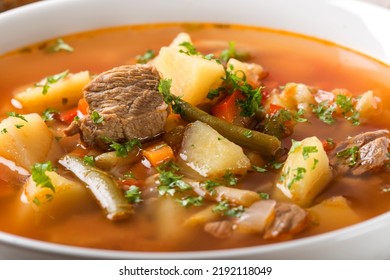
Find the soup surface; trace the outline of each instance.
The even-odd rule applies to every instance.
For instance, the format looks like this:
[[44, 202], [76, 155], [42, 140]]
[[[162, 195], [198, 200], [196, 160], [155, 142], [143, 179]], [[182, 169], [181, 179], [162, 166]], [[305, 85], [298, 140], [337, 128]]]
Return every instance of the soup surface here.
[[[2, 135], [10, 134], [3, 122], [10, 118], [17, 119], [20, 131], [26, 123], [20, 116], [34, 112], [42, 115], [43, 109], [19, 99], [16, 95], [37, 83], [41, 90], [47, 85], [49, 90], [41, 95], [49, 96], [60, 78], [54, 74], [89, 71], [90, 77], [119, 66], [135, 64], [148, 49], [158, 55], [160, 48], [170, 45], [179, 32], [186, 32], [199, 53], [205, 55], [213, 53], [216, 58], [231, 48], [230, 56], [262, 67], [253, 83], [247, 75], [238, 82], [254, 89], [261, 87], [262, 100], [256, 104], [263, 109], [259, 122], [254, 115], [244, 117], [236, 114], [232, 122], [262, 132], [267, 129], [264, 119], [274, 116], [284, 110], [290, 114], [282, 123], [281, 143], [283, 148], [274, 156], [244, 148], [243, 156], [249, 161], [244, 168], [227, 168], [224, 174], [203, 176], [184, 156], [192, 143], [189, 139], [201, 129], [201, 125], [188, 126], [176, 135], [171, 130], [178, 125], [188, 125], [177, 115], [169, 114], [164, 134], [143, 143], [142, 148], [128, 149], [124, 158], [137, 154], [136, 159], [106, 168], [107, 176], [111, 177], [126, 195], [133, 214], [119, 221], [108, 217], [107, 208], [99, 207], [91, 193], [74, 192], [74, 196], [62, 198], [61, 203], [51, 209], [50, 203], [55, 203], [58, 190], [54, 179], [50, 176], [53, 188], [46, 186], [45, 203], [30, 193], [43, 188], [35, 179], [29, 178], [29, 173], [34, 171], [45, 177], [42, 164], [50, 159], [56, 173], [83, 188], [85, 183], [74, 175], [74, 170], [57, 161], [70, 153], [83, 159], [83, 165], [101, 170], [97, 158], [103, 151], [80, 141], [80, 135], [65, 137], [62, 132], [76, 116], [67, 96], [63, 97], [62, 109], [55, 111], [45, 123], [58, 145], [34, 168], [25, 165], [21, 172], [12, 171], [17, 160], [1, 152], [0, 177], [0, 230], [29, 238], [76, 246], [133, 251], [182, 251], [223, 249], [266, 244], [323, 233], [374, 217], [390, 209], [390, 187], [386, 159], [381, 167], [361, 173], [353, 171], [362, 156], [355, 144], [344, 150], [336, 149], [346, 139], [364, 132], [390, 128], [389, 99], [389, 67], [357, 53], [320, 40], [283, 32], [249, 27], [205, 24], [177, 24], [136, 26], [101, 30], [62, 37], [63, 46], [59, 48], [56, 39], [9, 53], [0, 58], [0, 78]], [[285, 216], [274, 207], [281, 203], [296, 205], [304, 218], [297, 218], [299, 224], [275, 234], [267, 231], [278, 216]], [[277, 95], [288, 94], [286, 88], [293, 88], [292, 100], [299, 94], [300, 85], [317, 100], [312, 104], [288, 108], [270, 100]], [[162, 144], [170, 147], [174, 154], [168, 157], [177, 164], [156, 165], [145, 150], [154, 149]], [[171, 172], [187, 185], [202, 185], [200, 189], [180, 191], [180, 185], [168, 185], [174, 192], [163, 192], [161, 175]], [[210, 114], [218, 115], [213, 109], [233, 93], [220, 91], [220, 97], [196, 104]], [[295, 163], [292, 156], [301, 148], [305, 160], [314, 160], [310, 168], [299, 167], [288, 169], [286, 165]], [[317, 193], [309, 198], [304, 193], [301, 201], [292, 191], [305, 187], [303, 181]], [[362, 117], [365, 111], [356, 105], [362, 98], [370, 97], [372, 108], [366, 119]], [[330, 164], [311, 157], [322, 149], [330, 159]], [[37, 148], [46, 145], [43, 138], [18, 138], [22, 141], [35, 142]], [[307, 143], [303, 139], [314, 136], [322, 142], [321, 148]], [[315, 168], [326, 168], [319, 175], [319, 184], [316, 177], [305, 179]], [[180, 55], [191, 57], [190, 47], [182, 44]], [[335, 98], [338, 107], [331, 107], [329, 100], [320, 98], [330, 94]], [[242, 194], [230, 196], [231, 189], [248, 190], [250, 194]], [[347, 170], [337, 167], [332, 160], [332, 152], [337, 165], [342, 160], [346, 160]], [[328, 108], [333, 121], [319, 117]], [[244, 109], [237, 100], [231, 104], [239, 111]], [[260, 201], [274, 201], [267, 205], [251, 206]], [[247, 224], [252, 218], [255, 223], [264, 219], [257, 227]], [[255, 211], [267, 213], [267, 217], [256, 217]], [[29, 158], [29, 151], [18, 150], [24, 157]], [[53, 79], [49, 84], [47, 79], [39, 85], [39, 81], [49, 76]], [[241, 203], [240, 195], [253, 199]], [[233, 72], [236, 78], [244, 71]], [[223, 70], [229, 69], [222, 60]], [[349, 108], [342, 100], [352, 103]], [[100, 116], [96, 111], [96, 125]], [[212, 143], [209, 154], [214, 153]], [[79, 100], [84, 95], [78, 91]], [[373, 95], [363, 95], [371, 90]], [[289, 175], [291, 182], [284, 182]], [[213, 189], [222, 186], [229, 189]], [[174, 140], [184, 137], [183, 142]], [[247, 138], [253, 137], [249, 131]], [[294, 223], [291, 217], [286, 220]]]

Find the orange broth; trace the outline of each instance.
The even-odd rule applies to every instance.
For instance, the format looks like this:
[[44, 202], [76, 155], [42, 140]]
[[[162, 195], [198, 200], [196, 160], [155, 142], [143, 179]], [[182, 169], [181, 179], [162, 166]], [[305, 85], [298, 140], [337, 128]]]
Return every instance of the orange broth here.
[[[250, 51], [251, 61], [262, 65], [270, 74], [264, 81], [267, 91], [290, 82], [302, 83], [326, 90], [337, 88], [345, 88], [357, 96], [368, 90], [373, 90], [375, 95], [382, 99], [383, 112], [369, 123], [355, 127], [344, 121], [340, 121], [330, 126], [315, 119], [310, 119], [311, 124], [299, 124], [295, 127], [293, 135], [282, 142], [288, 147], [292, 138], [298, 140], [314, 135], [323, 138], [331, 137], [336, 141], [340, 141], [351, 135], [364, 131], [382, 128], [390, 129], [389, 103], [390, 99], [390, 68], [384, 64], [352, 51], [324, 41], [299, 35], [266, 29], [229, 25], [197, 24], [162, 24], [124, 27], [93, 31], [62, 37], [75, 51], [71, 53], [62, 52], [51, 54], [41, 51], [44, 43], [31, 46], [13, 52], [0, 57], [0, 84], [1, 100], [0, 115], [4, 118], [6, 112], [14, 111], [10, 101], [16, 92], [27, 85], [32, 84], [49, 75], [62, 72], [66, 69], [74, 73], [85, 70], [95, 73], [99, 73], [117, 66], [135, 63], [135, 57], [148, 49], [152, 49], [157, 52], [163, 46], [167, 46], [180, 31], [188, 32], [198, 50], [205, 54], [219, 51], [226, 48], [230, 40], [236, 42], [236, 49]], [[268, 244], [257, 234], [235, 235], [226, 239], [218, 239], [204, 232], [201, 226], [172, 232], [168, 229], [164, 230], [157, 216], [149, 215], [145, 206], [138, 206], [133, 217], [128, 220], [116, 223], [107, 220], [101, 210], [93, 203], [86, 203], [85, 209], [60, 219], [41, 219], [37, 217], [31, 207], [20, 199], [23, 191], [22, 186], [9, 185], [0, 181], [0, 230], [22, 236], [45, 241], [78, 246], [118, 250], [139, 251], [184, 251], [222, 249]], [[364, 220], [390, 210], [390, 193], [384, 193], [382, 189], [390, 179], [390, 174], [380, 173], [376, 175], [346, 180], [335, 180], [317, 197], [316, 202], [337, 195], [342, 195], [350, 201], [354, 211]], [[265, 174], [251, 173], [240, 181], [241, 186], [248, 189], [253, 189], [268, 182], [275, 182], [278, 174], [270, 173]], [[295, 238], [299, 238], [325, 232], [350, 224], [346, 222], [337, 223], [337, 215], [327, 217], [335, 221], [335, 225], [327, 227], [314, 224]], [[148, 176], [148, 169], [140, 163], [132, 167], [137, 176]], [[193, 207], [184, 210], [184, 218], [199, 210]], [[166, 211], [164, 219], [175, 219], [177, 215]]]

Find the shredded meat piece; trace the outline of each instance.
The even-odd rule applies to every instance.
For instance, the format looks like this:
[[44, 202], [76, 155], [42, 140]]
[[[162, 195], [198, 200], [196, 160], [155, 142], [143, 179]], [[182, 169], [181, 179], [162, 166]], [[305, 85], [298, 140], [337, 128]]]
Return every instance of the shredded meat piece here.
[[[362, 133], [348, 139], [340, 143], [330, 155], [330, 163], [337, 172], [338, 173], [345, 173], [349, 171], [354, 175], [360, 175], [368, 172], [372, 172], [383, 169], [386, 165], [386, 164], [390, 159], [388, 156], [389, 151], [388, 151], [390, 142], [388, 130], [378, 130], [376, 131]], [[354, 147], [358, 148], [356, 164], [351, 167], [344, 158], [338, 156], [338, 153]]]
[[308, 224], [308, 215], [306, 211], [302, 208], [297, 205], [290, 203], [286, 203], [278, 202], [275, 207], [275, 218], [271, 223], [266, 229], [264, 235], [263, 234], [264, 239], [287, 239], [293, 237], [291, 236], [300, 232], [305, 229]]
[[233, 231], [233, 223], [230, 221], [225, 220], [223, 221], [210, 222], [206, 224], [205, 223], [204, 230], [207, 232], [216, 237], [221, 239], [230, 237]]
[[[158, 86], [160, 78], [159, 74], [153, 66], [136, 64], [118, 67], [102, 73], [93, 79], [84, 89], [84, 97], [89, 106], [89, 115], [79, 121], [75, 121], [63, 132], [69, 136], [80, 132], [82, 141], [88, 146], [97, 147], [103, 149], [107, 149], [107, 139], [121, 143], [137, 138], [144, 142], [156, 137], [162, 133], [167, 115], [167, 106], [158, 90]], [[92, 112], [97, 112], [99, 117], [103, 117], [103, 121], [98, 123], [91, 118]]]

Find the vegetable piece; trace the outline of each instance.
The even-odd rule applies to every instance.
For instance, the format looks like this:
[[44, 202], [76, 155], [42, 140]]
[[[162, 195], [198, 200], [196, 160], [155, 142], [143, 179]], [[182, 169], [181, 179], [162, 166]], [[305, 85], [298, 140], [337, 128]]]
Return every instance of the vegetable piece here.
[[69, 74], [55, 82], [51, 83], [49, 87], [45, 87], [47, 92], [43, 92], [44, 86], [40, 86], [26, 89], [26, 90], [15, 95], [15, 99], [21, 103], [24, 109], [33, 112], [41, 112], [48, 108], [52, 108], [61, 111], [77, 106], [79, 99], [83, 97], [82, 92], [82, 88], [91, 81], [88, 70], [74, 74]]
[[275, 211], [276, 200], [262, 200], [254, 203], [249, 207], [245, 211], [236, 222], [237, 230], [244, 233], [262, 233], [270, 222], [274, 219]]
[[13, 162], [18, 166], [30, 171], [34, 163], [39, 162], [43, 162], [54, 155], [60, 154], [61, 149], [53, 134], [48, 128], [42, 118], [37, 114], [20, 115], [15, 113], [9, 115], [14, 115], [3, 120], [0, 124], [0, 131], [7, 131], [7, 133], [0, 133], [0, 156]]
[[[307, 209], [310, 214], [312, 221], [315, 223], [321, 224], [321, 227], [325, 228], [328, 230], [332, 230], [340, 228], [354, 224], [362, 220], [355, 211], [351, 207], [348, 201], [344, 197], [340, 196], [336, 196], [325, 200], [318, 204], [312, 207]], [[330, 216], [333, 219], [329, 219]]]
[[216, 117], [224, 120], [230, 123], [233, 123], [236, 117], [238, 116], [239, 112], [237, 105], [237, 101], [241, 99], [241, 100], [245, 98], [244, 97], [239, 91], [235, 91], [220, 102], [213, 106], [211, 110], [212, 114]]
[[182, 97], [186, 101], [194, 105], [200, 104], [206, 97], [211, 88], [216, 88], [221, 85], [222, 79], [225, 75], [225, 71], [222, 65], [217, 63], [215, 60], [208, 60], [199, 55], [188, 55], [184, 52], [188, 51], [183, 43], [184, 42], [190, 43], [189, 36], [184, 33], [178, 36], [170, 46], [161, 48], [159, 55], [155, 58], [154, 63], [157, 69], [161, 74], [164, 79], [172, 79], [172, 94]]
[[55, 219], [69, 215], [81, 211], [86, 208], [91, 200], [85, 187], [79, 183], [69, 180], [53, 171], [45, 171], [44, 173], [48, 178], [53, 188], [49, 188], [38, 184], [31, 176], [24, 186], [24, 192], [29, 203], [37, 213], [44, 214]]
[[361, 95], [361, 96], [358, 100], [355, 106], [356, 111], [361, 115], [359, 116], [363, 119], [361, 120], [364, 121], [377, 114], [380, 113], [379, 106], [381, 101], [378, 97], [374, 96], [373, 91], [370, 90]]
[[[267, 76], [267, 72], [265, 71], [261, 65], [253, 63], [245, 63], [233, 58], [230, 58], [227, 64], [229, 69], [231, 65], [232, 66], [237, 76], [240, 72], [244, 75], [249, 84], [255, 87], [259, 87], [260, 85], [261, 79], [265, 78]], [[240, 77], [243, 78], [245, 77]]]
[[150, 162], [153, 167], [156, 167], [163, 162], [169, 160], [174, 160], [174, 153], [171, 147], [164, 142], [160, 142], [156, 144], [146, 148], [142, 151], [143, 156]]
[[228, 169], [232, 174], [243, 174], [251, 167], [250, 162], [243, 152], [242, 148], [226, 139], [208, 125], [199, 121], [193, 123], [188, 125], [184, 134], [182, 146], [179, 152], [181, 162], [194, 170], [202, 176], [207, 177], [222, 177]]
[[83, 162], [83, 159], [73, 155], [68, 155], [59, 161], [59, 163], [76, 175], [79, 179], [85, 183], [91, 191], [103, 210], [105, 210], [107, 218], [114, 221], [128, 218], [133, 212], [133, 208], [128, 202], [119, 188], [115, 180], [108, 174], [94, 167], [87, 165]]
[[[183, 102], [180, 106], [182, 110], [182, 117], [189, 122], [193, 122], [197, 120], [207, 124], [210, 126], [223, 136], [238, 145], [249, 149], [257, 151], [263, 155], [268, 156], [276, 155], [275, 154], [281, 147], [281, 143], [276, 137], [265, 134], [260, 132], [247, 129], [243, 127], [230, 124], [220, 119], [210, 115], [194, 106], [190, 105], [189, 103]], [[248, 131], [251, 131], [251, 137], [246, 137]]]
[[291, 148], [287, 159], [282, 170], [280, 178], [276, 185], [285, 195], [296, 203], [302, 206], [306, 206], [310, 205], [315, 196], [322, 191], [332, 178], [332, 173], [327, 155], [320, 140], [316, 137], [312, 137], [304, 139], [300, 142], [296, 142]]
[[118, 157], [115, 151], [103, 153], [95, 157], [95, 166], [97, 167], [105, 170], [109, 170], [115, 167], [129, 165], [133, 163], [134, 163], [141, 158], [140, 154], [139, 149], [134, 149], [129, 152], [128, 152], [126, 157]]
[[77, 115], [78, 114], [78, 110], [77, 108], [74, 108], [67, 110], [63, 112], [59, 113], [58, 118], [60, 121], [66, 124], [71, 124]]
[[247, 207], [251, 206], [254, 202], [258, 201], [262, 198], [257, 193], [253, 191], [240, 189], [229, 187], [222, 186], [218, 186], [214, 188], [217, 201], [221, 201], [226, 200], [233, 204], [242, 205], [246, 207]]
[[214, 221], [220, 218], [220, 215], [219, 215], [212, 210], [215, 206], [216, 205], [212, 205], [192, 215], [188, 218], [187, 218], [183, 224], [186, 227], [193, 227], [199, 225], [204, 224], [208, 222]]

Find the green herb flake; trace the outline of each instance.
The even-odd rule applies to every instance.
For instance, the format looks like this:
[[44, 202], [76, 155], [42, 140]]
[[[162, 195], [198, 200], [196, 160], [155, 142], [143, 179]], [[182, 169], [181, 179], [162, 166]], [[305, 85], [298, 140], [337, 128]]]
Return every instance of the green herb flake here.
[[33, 165], [31, 175], [33, 180], [36, 184], [36, 185], [41, 187], [44, 188], [48, 188], [55, 192], [55, 189], [50, 179], [46, 174], [47, 171], [54, 171], [54, 169], [51, 162], [49, 160], [48, 162], [42, 163], [36, 163]]
[[196, 197], [190, 196], [189, 197], [181, 198], [183, 199], [178, 199], [176, 200], [180, 205], [184, 207], [195, 206], [202, 206], [204, 202], [204, 198], [200, 196]]
[[50, 89], [50, 86], [67, 77], [69, 73], [69, 72], [67, 69], [66, 71], [50, 76], [49, 76], [42, 80], [44, 81], [35, 84], [35, 87], [42, 87], [42, 94], [45, 95], [47, 94], [49, 89]]
[[312, 112], [323, 122], [327, 124], [332, 124], [335, 122], [334, 113], [336, 109], [336, 106], [332, 105], [331, 104], [330, 106], [328, 101], [324, 101], [316, 105], [312, 104], [309, 105], [312, 107]]
[[163, 95], [163, 99], [166, 104], [171, 106], [173, 112], [182, 115], [183, 111], [181, 107], [182, 101], [179, 97], [172, 94], [171, 94], [170, 90], [172, 82], [172, 80], [170, 79], [160, 79], [159, 85], [158, 88], [159, 92]]
[[253, 165], [252, 164], [252, 169], [259, 173], [264, 173], [268, 171], [266, 168], [261, 167]]
[[93, 166], [95, 165], [95, 160], [94, 156], [90, 155], [86, 155], [85, 157], [84, 155], [83, 161], [86, 165]]
[[141, 192], [139, 188], [140, 187], [134, 186], [136, 185], [131, 185], [128, 190], [125, 191], [125, 197], [130, 203], [134, 203], [136, 204], [142, 202], [141, 196]]
[[304, 146], [302, 149], [302, 153], [303, 157], [305, 160], [308, 159], [310, 154], [313, 153], [317, 153], [318, 151], [317, 147], [315, 146]]
[[292, 145], [290, 149], [289, 154], [291, 154], [295, 152], [298, 148], [302, 146], [302, 142], [294, 140], [295, 139], [291, 139]]
[[35, 205], [40, 206], [41, 204], [40, 200], [36, 197], [34, 197], [34, 199], [32, 201]]
[[246, 138], [251, 138], [253, 136], [253, 132], [251, 130], [247, 130], [243, 133]]
[[62, 51], [68, 52], [70, 53], [74, 51], [74, 48], [72, 47], [68, 44], [61, 38], [58, 38], [55, 43], [50, 45], [46, 48], [46, 51], [50, 53], [54, 53]]
[[316, 167], [319, 161], [318, 159], [314, 158], [313, 166], [312, 166], [311, 170], [314, 170]]
[[93, 123], [97, 124], [101, 124], [104, 120], [104, 117], [100, 115], [97, 111], [93, 111], [90, 115], [90, 117]]
[[215, 189], [214, 189], [215, 187], [220, 185], [220, 184], [214, 181], [210, 180], [206, 180], [204, 183], [204, 188], [211, 194], [209, 195], [214, 195], [215, 193]]
[[237, 50], [235, 45], [236, 45], [234, 41], [231, 41], [230, 40], [228, 49], [223, 50], [220, 55], [220, 59], [225, 62], [227, 62], [231, 57], [240, 61], [244, 61], [248, 59], [250, 56], [248, 52], [238, 51]]
[[23, 127], [25, 126], [22, 124], [17, 124], [14, 126], [18, 129], [22, 128]]
[[261, 198], [261, 199], [266, 200], [268, 200], [270, 197], [271, 196], [267, 193], [262, 192], [258, 192], [258, 193]]
[[189, 55], [189, 56], [194, 55], [200, 55], [200, 52], [198, 52], [194, 45], [193, 46], [190, 42], [186, 41], [181, 43], [180, 42], [179, 46], [182, 46], [187, 49], [185, 50], [187, 51], [181, 50], [178, 52], [183, 53]]
[[42, 114], [42, 118], [46, 123], [46, 121], [50, 121], [54, 120], [54, 117], [57, 113], [58, 115], [58, 110], [50, 108], [46, 109]]
[[223, 177], [227, 185], [232, 186], [233, 186], [237, 185], [238, 180], [230, 170], [227, 170], [224, 175]]
[[348, 148], [337, 153], [336, 156], [339, 158], [344, 158], [349, 167], [352, 167], [356, 165], [359, 157], [359, 147], [357, 146], [353, 146], [349, 148]]
[[141, 148], [142, 146], [142, 145], [139, 139], [135, 138], [134, 138], [123, 144], [118, 143], [114, 141], [113, 140], [109, 146], [111, 149], [115, 150], [117, 158], [118, 157], [127, 157], [129, 152], [130, 152], [136, 148], [137, 147]]
[[293, 185], [294, 184], [298, 182], [304, 178], [304, 174], [306, 173], [306, 169], [302, 167], [299, 167], [293, 170], [294, 174], [292, 180], [289, 182], [287, 187], [290, 189]]
[[22, 115], [18, 113], [14, 112], [7, 112], [7, 114], [8, 116], [18, 118], [26, 122], [28, 122], [26, 118]]
[[240, 217], [245, 210], [245, 209], [242, 205], [237, 207], [234, 207], [229, 204], [228, 201], [224, 200], [220, 202], [214, 207], [213, 207], [212, 211], [215, 213], [222, 214], [220, 215], [231, 217]]
[[157, 167], [157, 171], [159, 172], [159, 184], [158, 189], [160, 197], [161, 196], [168, 194], [172, 196], [178, 191], [185, 191], [193, 189], [190, 185], [182, 180], [183, 176], [176, 173], [180, 170], [176, 163], [172, 161], [167, 161]]
[[338, 94], [335, 99], [335, 101], [338, 106], [341, 110], [343, 115], [347, 120], [352, 122], [352, 124], [356, 126], [360, 124], [359, 118], [360, 116], [359, 112], [355, 110], [355, 109], [353, 105], [353, 98], [342, 94]]
[[6, 128], [4, 128], [1, 130], [1, 134], [5, 134], [9, 132], [8, 131]]
[[140, 64], [145, 64], [151, 60], [156, 56], [156, 54], [153, 50], [149, 49], [144, 53], [144, 54], [136, 56], [136, 62]]

